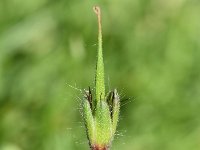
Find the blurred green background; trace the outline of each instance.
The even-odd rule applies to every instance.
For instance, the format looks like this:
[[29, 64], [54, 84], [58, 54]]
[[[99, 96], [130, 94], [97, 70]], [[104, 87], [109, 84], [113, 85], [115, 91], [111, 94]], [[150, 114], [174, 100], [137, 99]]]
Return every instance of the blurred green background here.
[[80, 113], [80, 106], [82, 95], [78, 89], [83, 89], [94, 85], [95, 68], [97, 44], [97, 20], [92, 8], [96, 3], [102, 7], [103, 25], [104, 54], [107, 90], [117, 88], [120, 92], [122, 100], [121, 116], [116, 137], [113, 143], [112, 150], [200, 150], [200, 144], [200, 27], [200, 0], [95, 0], [0, 0], [0, 150], [87, 150], [88, 146], [84, 128]]

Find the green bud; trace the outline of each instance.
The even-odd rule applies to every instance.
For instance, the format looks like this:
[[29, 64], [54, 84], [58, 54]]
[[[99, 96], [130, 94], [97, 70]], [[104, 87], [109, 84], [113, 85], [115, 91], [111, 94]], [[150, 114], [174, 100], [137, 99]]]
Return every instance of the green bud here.
[[83, 110], [83, 115], [87, 134], [90, 146], [92, 150], [108, 150], [114, 137], [117, 126], [119, 115], [120, 105], [120, 101], [119, 96], [116, 89], [115, 90], [110, 92], [105, 96], [104, 72], [103, 56], [102, 49], [102, 42], [101, 23], [100, 8], [98, 7], [94, 7], [94, 10], [97, 15], [98, 19], [99, 28], [98, 45], [99, 43], [98, 48], [97, 63], [95, 81], [95, 99], [93, 99], [93, 95], [90, 86], [88, 91], [85, 91], [84, 99], [82, 104]]

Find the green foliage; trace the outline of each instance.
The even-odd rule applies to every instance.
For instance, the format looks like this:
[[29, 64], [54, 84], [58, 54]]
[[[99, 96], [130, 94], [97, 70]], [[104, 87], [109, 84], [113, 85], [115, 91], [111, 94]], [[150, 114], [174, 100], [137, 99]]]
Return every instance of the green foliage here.
[[[167, 1], [161, 0], [125, 0], [121, 1], [111, 0], [99, 0], [103, 15], [103, 30], [105, 74], [105, 87], [107, 91], [117, 87], [121, 98], [121, 106], [118, 130], [112, 149], [117, 150], [140, 150], [144, 149], [153, 150], [195, 150], [200, 149], [199, 137], [200, 133], [200, 103], [199, 99], [200, 95], [200, 46], [199, 42], [200, 22], [199, 16], [200, 12], [200, 0], [194, 0], [171, 0]], [[91, 8], [98, 1], [59, 0], [55, 1], [43, 0], [0, 0], [0, 150], [87, 150], [88, 148], [83, 126], [78, 109], [81, 102], [76, 100], [77, 96], [81, 96], [78, 91], [68, 86], [68, 84], [83, 89], [87, 85], [94, 87], [95, 66], [96, 44], [96, 24]]]

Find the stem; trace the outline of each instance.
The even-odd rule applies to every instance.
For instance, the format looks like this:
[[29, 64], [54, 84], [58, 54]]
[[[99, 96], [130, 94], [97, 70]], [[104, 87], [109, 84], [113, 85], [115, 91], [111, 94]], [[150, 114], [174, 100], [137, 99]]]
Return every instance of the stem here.
[[90, 150], [110, 150], [107, 148], [93, 148]]
[[91, 150], [109, 150], [109, 147], [105, 146], [102, 147], [98, 146], [93, 146], [92, 145]]
[[96, 6], [94, 6], [93, 9], [97, 16], [98, 22], [98, 52], [97, 56], [96, 73], [95, 81], [96, 93], [96, 100], [97, 102], [100, 101], [100, 100], [105, 98], [105, 92], [104, 75], [104, 67], [103, 58], [102, 39], [102, 35], [101, 18], [101, 12], [100, 7]]

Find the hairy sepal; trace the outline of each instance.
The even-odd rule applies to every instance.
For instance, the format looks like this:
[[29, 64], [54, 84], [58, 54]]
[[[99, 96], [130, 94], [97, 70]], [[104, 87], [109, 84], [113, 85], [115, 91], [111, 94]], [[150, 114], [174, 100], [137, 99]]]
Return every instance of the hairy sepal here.
[[88, 100], [84, 99], [83, 102], [83, 111], [84, 121], [86, 128], [87, 135], [90, 142], [90, 143], [94, 143], [95, 137], [95, 125], [93, 116], [92, 111], [90, 104]]
[[95, 119], [96, 135], [96, 143], [98, 143], [100, 145], [109, 145], [111, 141], [113, 133], [112, 132], [112, 120], [111, 120], [109, 107], [106, 101], [104, 99], [103, 101], [99, 101], [97, 104], [96, 110], [95, 113]]

